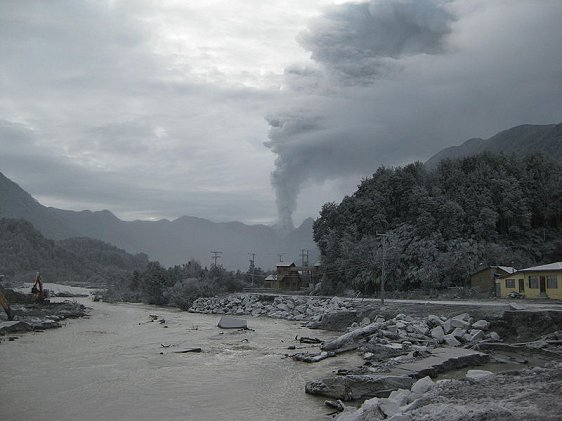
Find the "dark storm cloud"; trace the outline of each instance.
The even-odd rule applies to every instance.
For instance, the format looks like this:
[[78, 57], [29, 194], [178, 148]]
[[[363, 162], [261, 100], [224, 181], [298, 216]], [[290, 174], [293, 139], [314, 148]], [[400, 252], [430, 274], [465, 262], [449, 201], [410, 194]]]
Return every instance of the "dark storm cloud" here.
[[443, 37], [450, 32], [450, 24], [453, 18], [442, 3], [428, 0], [392, 1], [352, 4], [346, 4], [330, 10], [326, 14], [312, 22], [308, 30], [300, 34], [298, 38], [303, 48], [311, 52], [312, 59], [326, 66], [326, 71], [334, 73], [341, 81], [356, 84], [374, 79], [378, 74], [388, 72], [392, 66], [394, 59], [413, 54], [427, 53], [431, 54], [441, 52]]
[[[85, 1], [61, 0], [52, 2], [25, 0], [0, 4], [0, 170], [46, 204], [73, 209], [110, 209], [122, 217], [176, 217], [187, 214], [222, 220], [264, 220], [274, 207], [267, 181], [248, 183], [247, 178], [257, 180], [256, 174], [267, 172], [270, 163], [262, 157], [268, 156], [261, 143], [266, 124], [261, 117], [272, 92], [240, 86], [206, 82], [192, 75], [188, 66], [179, 66], [175, 60], [187, 60], [167, 52], [166, 36], [181, 35], [181, 31], [167, 33], [168, 10], [148, 1]], [[185, 43], [200, 43], [194, 33]], [[245, 203], [245, 212], [237, 203]]]
[[[42, 203], [50, 203], [55, 207], [78, 210], [86, 209], [95, 210], [108, 209], [129, 219], [164, 218], [174, 219], [190, 210], [190, 214], [199, 215], [217, 221], [238, 220], [237, 215], [243, 216], [249, 220], [260, 221], [271, 207], [271, 199], [251, 189], [221, 192], [200, 190], [197, 185], [185, 181], [185, 175], [158, 174], [159, 166], [170, 166], [169, 159], [160, 164], [157, 159], [150, 162], [141, 161], [133, 171], [93, 170], [61, 154], [53, 154], [47, 146], [42, 145], [34, 130], [24, 125], [0, 119], [0, 142], [2, 149], [0, 156], [0, 166], [2, 174], [14, 180]], [[90, 134], [94, 140], [98, 134], [101, 138], [120, 138], [125, 133], [129, 142], [97, 145], [99, 154], [106, 147], [123, 156], [131, 154], [130, 148], [138, 149], [138, 140], [145, 136], [145, 125], [139, 122], [107, 127], [94, 128]], [[135, 143], [130, 142], [132, 134], [138, 136]], [[72, 197], [72, 204], [64, 203], [68, 197]]]
[[488, 136], [498, 131], [518, 124], [559, 122], [562, 118], [562, 31], [559, 26], [562, 16], [562, 3], [553, 1], [522, 1], [506, 2], [498, 1], [380, 0], [362, 4], [347, 4], [335, 7], [314, 21], [299, 38], [315, 62], [311, 67], [294, 66], [286, 71], [285, 103], [266, 117], [270, 125], [268, 146], [277, 156], [271, 184], [276, 188], [279, 218], [286, 227], [292, 225], [291, 217], [297, 206], [297, 197], [302, 186], [308, 179], [318, 182], [352, 175], [363, 176], [371, 174], [379, 164], [394, 165], [428, 157], [443, 147], [477, 136]]

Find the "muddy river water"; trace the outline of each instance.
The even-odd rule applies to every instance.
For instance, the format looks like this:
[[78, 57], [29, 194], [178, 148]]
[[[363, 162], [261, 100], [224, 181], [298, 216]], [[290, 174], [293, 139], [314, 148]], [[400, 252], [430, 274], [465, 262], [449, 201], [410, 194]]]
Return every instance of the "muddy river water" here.
[[[248, 318], [250, 331], [221, 330], [216, 326], [220, 316], [193, 314], [172, 309], [142, 305], [95, 303], [83, 298], [85, 305], [93, 307], [89, 318], [68, 321], [65, 327], [43, 332], [22, 334], [14, 341], [0, 343], [0, 411], [2, 420], [52, 421], [105, 420], [326, 420], [329, 409], [323, 405], [323, 399], [306, 395], [303, 390], [306, 381], [321, 377], [342, 366], [355, 365], [349, 357], [328, 359], [316, 364], [297, 363], [285, 357], [288, 345], [297, 345], [294, 335], [332, 338], [334, 333], [308, 330], [297, 323], [266, 318]], [[202, 347], [202, 353], [174, 353], [191, 347]], [[164, 318], [167, 323], [148, 322], [150, 313]]]

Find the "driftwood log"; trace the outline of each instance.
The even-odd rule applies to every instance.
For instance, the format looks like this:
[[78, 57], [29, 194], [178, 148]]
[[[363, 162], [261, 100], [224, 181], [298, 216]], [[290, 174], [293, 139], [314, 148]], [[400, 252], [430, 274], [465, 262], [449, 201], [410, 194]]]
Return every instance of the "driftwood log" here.
[[325, 343], [322, 347], [323, 350], [328, 351], [334, 351], [340, 348], [349, 347], [352, 349], [354, 348], [349, 346], [356, 341], [364, 337], [369, 336], [381, 329], [387, 326], [385, 323], [377, 323], [375, 322], [342, 335], [339, 337], [329, 342]]

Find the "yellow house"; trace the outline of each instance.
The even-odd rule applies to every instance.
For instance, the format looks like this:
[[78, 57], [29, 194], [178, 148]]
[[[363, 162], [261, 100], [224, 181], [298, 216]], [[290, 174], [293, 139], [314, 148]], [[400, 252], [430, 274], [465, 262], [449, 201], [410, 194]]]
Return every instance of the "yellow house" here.
[[496, 282], [496, 286], [500, 296], [505, 299], [511, 292], [523, 294], [526, 298], [541, 298], [562, 299], [562, 262], [555, 262], [555, 263], [518, 270], [514, 273], [501, 276]]

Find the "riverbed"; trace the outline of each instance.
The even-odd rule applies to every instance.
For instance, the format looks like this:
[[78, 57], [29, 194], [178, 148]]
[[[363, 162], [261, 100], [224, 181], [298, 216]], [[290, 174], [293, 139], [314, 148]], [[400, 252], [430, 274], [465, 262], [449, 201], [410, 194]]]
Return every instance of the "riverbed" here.
[[[0, 361], [2, 376], [0, 384], [0, 409], [4, 420], [139, 420], [326, 420], [329, 411], [322, 399], [304, 394], [305, 382], [320, 377], [343, 366], [352, 366], [361, 363], [348, 356], [328, 359], [314, 365], [296, 362], [286, 357], [288, 346], [306, 347], [295, 341], [295, 336], [312, 336], [324, 339], [333, 338], [336, 334], [301, 327], [299, 323], [267, 318], [248, 318], [249, 331], [220, 330], [217, 326], [220, 315], [193, 314], [174, 309], [137, 304], [110, 304], [77, 299], [92, 308], [89, 318], [69, 320], [63, 328], [41, 332], [22, 334], [16, 341], [0, 343]], [[175, 353], [193, 347], [203, 348], [201, 353]], [[151, 321], [150, 315], [155, 315], [166, 322]]]

